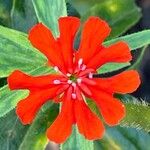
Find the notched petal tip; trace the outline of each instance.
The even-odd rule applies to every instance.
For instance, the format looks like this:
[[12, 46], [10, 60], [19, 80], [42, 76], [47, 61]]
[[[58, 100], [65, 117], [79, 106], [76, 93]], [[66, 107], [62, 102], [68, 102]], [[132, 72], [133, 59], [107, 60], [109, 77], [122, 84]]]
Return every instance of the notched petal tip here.
[[45, 25], [41, 22], [37, 24], [36, 24], [32, 27], [29, 29], [28, 33], [28, 37], [29, 39], [31, 34], [30, 33], [38, 29], [39, 28], [45, 27]]
[[86, 139], [90, 140], [94, 140], [102, 138], [104, 134], [105, 129], [103, 124], [100, 119], [96, 116], [82, 100], [76, 100], [75, 103], [76, 103], [75, 106], [75, 113], [77, 125], [80, 133], [84, 135]]
[[76, 17], [72, 16], [63, 16], [65, 17], [60, 17], [58, 20], [59, 23], [61, 23], [61, 21], [65, 21], [69, 22], [70, 21], [74, 21], [80, 23], [80, 19]]
[[108, 21], [104, 21], [106, 20], [99, 18], [101, 17], [94, 16], [90, 16], [87, 20], [86, 22], [94, 22], [92, 23], [97, 22], [98, 22], [102, 24], [105, 24], [108, 28], [109, 26], [109, 30], [111, 30], [111, 29], [108, 23], [106, 22]]
[[136, 91], [139, 86], [141, 82], [139, 74], [136, 70], [127, 70], [129, 71], [125, 71], [113, 77], [112, 78], [111, 85], [115, 92], [118, 93], [124, 94], [128, 93], [132, 93], [132, 92]]
[[138, 71], [134, 70], [130, 70], [131, 75], [133, 78], [133, 85], [132, 83], [133, 87], [130, 92], [131, 93], [137, 90], [141, 83], [141, 79], [139, 74]]
[[7, 81], [8, 85], [11, 90], [15, 90], [17, 88], [17, 84], [18, 82], [17, 81], [21, 80], [21, 78], [23, 74], [21, 71], [17, 70], [16, 70], [12, 72], [7, 79]]
[[[68, 134], [67, 136], [66, 133], [63, 133], [62, 132], [61, 136], [58, 137], [56, 134], [57, 134], [57, 132], [56, 130], [54, 134], [54, 131], [53, 133], [49, 130], [52, 130], [48, 128], [46, 132], [46, 135], [49, 140], [54, 142], [58, 144], [64, 143], [68, 138], [70, 136], [72, 129], [69, 134], [68, 132], [67, 134]], [[66, 134], [64, 135], [62, 134]]]
[[[123, 120], [126, 115], [126, 109], [125, 109], [125, 106], [120, 102], [120, 106], [118, 106], [118, 108], [117, 108], [118, 110], [116, 112], [120, 109], [120, 112], [118, 112], [119, 113], [118, 116], [113, 118], [113, 116], [109, 116], [112, 117], [113, 119], [108, 119], [104, 117], [106, 123], [107, 123], [107, 125], [109, 125], [109, 126], [116, 126], [116, 125], [119, 125], [122, 119]], [[118, 100], [119, 101], [119, 100]], [[119, 108], [120, 107], [120, 108]]]
[[120, 49], [120, 55], [122, 53], [121, 57], [122, 56], [121, 60], [122, 58], [122, 62], [127, 62], [132, 60], [132, 57], [129, 45], [127, 45], [129, 44], [124, 41], [120, 41], [114, 44], [115, 45], [119, 48], [117, 49]]
[[70, 135], [72, 131], [72, 126], [74, 122], [74, 112], [73, 114], [74, 101], [70, 99], [68, 99], [67, 94], [66, 96], [66, 92], [65, 95], [63, 97], [63, 101], [60, 114], [58, 115], [56, 119], [49, 128], [48, 128], [46, 133], [48, 138], [50, 141], [54, 141], [56, 143], [60, 143], [58, 144], [65, 142]]
[[80, 58], [83, 58], [85, 65], [88, 63], [99, 50], [100, 49], [98, 49], [103, 42], [109, 35], [111, 31], [111, 29], [107, 23], [108, 22], [106, 22], [98, 17], [90, 16], [84, 24], [83, 26], [83, 30], [81, 36], [81, 40], [78, 52], [76, 55], [77, 62]]
[[23, 125], [31, 124], [35, 116], [31, 114], [31, 116], [28, 109], [28, 103], [27, 105], [25, 100], [22, 100], [18, 102], [16, 110], [16, 113], [20, 120]]
[[[92, 90], [93, 94], [92, 100], [93, 99], [95, 101], [97, 106], [98, 106], [99, 110], [101, 113], [103, 117], [105, 122], [110, 126], [113, 126], [119, 124], [120, 121], [125, 117], [126, 111], [124, 106], [122, 102], [119, 100], [115, 98], [113, 98], [113, 95], [108, 93], [104, 91], [94, 90], [96, 91]], [[97, 94], [98, 93], [100, 94]]]

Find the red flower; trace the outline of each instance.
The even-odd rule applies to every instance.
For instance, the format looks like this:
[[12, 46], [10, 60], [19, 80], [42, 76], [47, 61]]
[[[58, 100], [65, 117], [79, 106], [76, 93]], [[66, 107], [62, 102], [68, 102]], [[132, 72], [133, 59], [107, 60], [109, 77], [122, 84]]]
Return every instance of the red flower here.
[[111, 62], [127, 62], [132, 59], [128, 45], [124, 42], [119, 42], [111, 46], [105, 47], [102, 43], [109, 34], [110, 33], [110, 29], [107, 23], [99, 18], [95, 17], [91, 17], [85, 22], [82, 33], [80, 45], [77, 52], [73, 47], [74, 39], [80, 24], [80, 19], [73, 17], [63, 17], [59, 19], [59, 24], [60, 36], [56, 40], [49, 29], [41, 23], [34, 26], [29, 33], [29, 39], [34, 47], [41, 51], [48, 58], [48, 64], [51, 64], [59, 73], [34, 77], [25, 74], [17, 70], [10, 75], [8, 79], [9, 86], [11, 90], [22, 89], [27, 89], [31, 92], [28, 97], [18, 103], [16, 112], [23, 124], [29, 124], [32, 122], [40, 108], [43, 104], [52, 99], [58, 102], [62, 102], [61, 112], [51, 126], [47, 131], [47, 135], [49, 139], [58, 143], [64, 142], [68, 138], [71, 133], [73, 124], [77, 124], [80, 133], [84, 135], [86, 139], [92, 140], [102, 138], [104, 131], [104, 126], [98, 117], [87, 106], [85, 97], [92, 99], [97, 105], [106, 123], [111, 126], [118, 124], [121, 119], [125, 116], [125, 109], [123, 104], [117, 99], [113, 97], [113, 93], [130, 93], [136, 90], [140, 83], [139, 74], [133, 70], [121, 73], [112, 77], [104, 78], [93, 78], [93, 74], [95, 74], [97, 69], [104, 64]]

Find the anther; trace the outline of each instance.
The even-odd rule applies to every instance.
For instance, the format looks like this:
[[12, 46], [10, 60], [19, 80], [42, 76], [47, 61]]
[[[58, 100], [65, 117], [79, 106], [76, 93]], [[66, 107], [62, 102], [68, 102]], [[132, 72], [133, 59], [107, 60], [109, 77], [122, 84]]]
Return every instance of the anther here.
[[76, 83], [72, 83], [72, 85], [75, 89], [76, 86]]
[[56, 66], [55, 65], [54, 69], [57, 73], [59, 70], [60, 69]]
[[73, 82], [70, 80], [68, 80], [67, 83], [70, 84]]
[[82, 72], [83, 71], [86, 69], [86, 65], [83, 64], [81, 68]]
[[91, 73], [90, 72], [88, 76], [91, 80], [93, 78], [93, 74]]
[[77, 82], [79, 85], [82, 81], [82, 79], [80, 78], [79, 79], [78, 77]]
[[75, 93], [73, 93], [71, 94], [72, 98], [72, 99], [76, 99], [77, 97]]
[[59, 80], [54, 80], [53, 83], [56, 84], [56, 85], [61, 83], [61, 81]]
[[83, 59], [81, 57], [78, 61], [78, 67], [80, 68], [83, 62]]
[[72, 75], [69, 73], [66, 74], [68, 78], [69, 77]]

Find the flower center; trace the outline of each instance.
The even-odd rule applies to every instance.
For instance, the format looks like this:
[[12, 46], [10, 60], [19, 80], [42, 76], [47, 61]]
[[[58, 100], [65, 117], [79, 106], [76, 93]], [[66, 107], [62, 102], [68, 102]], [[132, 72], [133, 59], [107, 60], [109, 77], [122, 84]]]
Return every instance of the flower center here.
[[75, 83], [77, 82], [77, 76], [74, 74], [73, 74], [69, 77], [69, 81], [70, 80]]

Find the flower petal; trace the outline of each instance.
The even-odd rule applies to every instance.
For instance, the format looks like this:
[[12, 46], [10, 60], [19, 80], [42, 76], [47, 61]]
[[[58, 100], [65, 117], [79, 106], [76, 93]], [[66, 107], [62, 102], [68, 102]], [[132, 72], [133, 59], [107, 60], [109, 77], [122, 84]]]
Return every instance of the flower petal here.
[[54, 87], [56, 88], [52, 88], [47, 90], [34, 91], [30, 91], [30, 93], [28, 97], [18, 102], [16, 112], [18, 116], [23, 124], [30, 124], [33, 120], [35, 118], [36, 114], [39, 110], [42, 105], [50, 99], [56, 96], [56, 92], [58, 89], [58, 87]]
[[134, 70], [128, 70], [130, 71], [125, 71], [121, 73], [110, 78], [109, 81], [111, 84], [111, 86], [116, 93], [123, 93], [121, 94], [131, 93], [135, 91], [136, 91], [140, 84], [140, 78], [138, 72]]
[[119, 42], [117, 43], [112, 45], [108, 47], [103, 49], [104, 50], [99, 51], [97, 55], [96, 55], [91, 59], [87, 65], [90, 68], [97, 69], [101, 66], [106, 63], [115, 62], [127, 62], [131, 60], [132, 58], [129, 47], [128, 47], [127, 43], [123, 42]]
[[49, 64], [53, 64], [53, 66], [57, 66], [60, 70], [63, 70], [64, 68], [64, 63], [62, 57], [61, 52], [56, 41], [53, 36], [50, 30], [45, 26], [41, 23], [38, 24], [33, 27], [32, 28], [29, 33], [29, 37], [28, 37], [34, 47], [35, 47], [39, 50], [48, 58]]
[[112, 77], [106, 78], [93, 78], [93, 80], [94, 80], [96, 84], [95, 87], [92, 87], [94, 91], [95, 90], [97, 89], [106, 91], [110, 93], [119, 93], [123, 94], [130, 93], [134, 92], [139, 87], [140, 83], [140, 78], [138, 72], [134, 70], [128, 70], [130, 71], [125, 71], [119, 74]]
[[47, 131], [47, 135], [48, 139], [57, 143], [61, 143], [65, 141], [68, 138], [72, 131], [72, 126], [74, 122], [74, 110], [73, 105], [74, 107], [74, 101], [70, 99], [67, 99], [67, 97], [65, 97], [62, 105], [61, 111], [57, 118], [56, 119]]
[[99, 139], [102, 138], [103, 134], [104, 134], [104, 130], [105, 130], [103, 125], [101, 121], [99, 119], [88, 107], [83, 100], [75, 100], [75, 116], [78, 128], [80, 133], [84, 135], [86, 139], [93, 140]]
[[83, 59], [84, 64], [88, 63], [88, 62], [93, 56], [94, 55], [99, 51], [99, 48], [102, 43], [109, 34], [111, 29], [109, 28], [108, 24], [104, 21], [97, 17], [90, 17], [85, 24], [83, 28], [83, 31], [81, 37], [81, 41], [80, 45], [79, 50], [76, 55], [77, 61], [81, 58]]
[[93, 94], [91, 98], [95, 101], [99, 109], [102, 114], [102, 116], [103, 116], [106, 123], [111, 126], [117, 125], [120, 121], [120, 120], [124, 118], [125, 114], [125, 108], [123, 104], [118, 100], [115, 98], [113, 98], [111, 94], [101, 91], [95, 90], [93, 90], [92, 93]]
[[43, 88], [41, 89], [45, 88], [49, 88], [55, 86], [54, 84], [54, 80], [59, 80], [63, 79], [63, 76], [59, 75], [46, 75], [33, 77], [26, 74], [18, 70], [15, 71], [9, 76], [7, 80], [8, 82], [9, 87], [11, 90], [20, 89], [28, 89]]
[[70, 71], [71, 74], [73, 70], [72, 71], [73, 63], [73, 58], [74, 48], [73, 48], [75, 35], [78, 29], [80, 24], [80, 20], [78, 18], [74, 17], [61, 17], [59, 20], [59, 24], [60, 36], [59, 40], [60, 44], [60, 49], [61, 49], [65, 64], [65, 65]]

